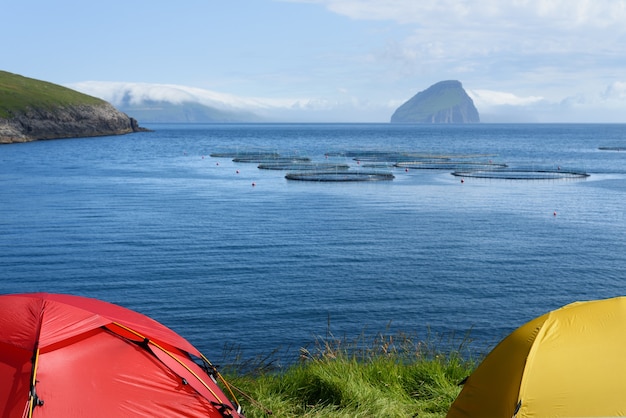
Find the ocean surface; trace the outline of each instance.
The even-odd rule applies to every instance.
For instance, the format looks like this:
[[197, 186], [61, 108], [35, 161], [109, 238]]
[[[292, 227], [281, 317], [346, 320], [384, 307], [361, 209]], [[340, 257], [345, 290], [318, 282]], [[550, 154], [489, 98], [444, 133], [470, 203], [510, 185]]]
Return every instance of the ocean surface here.
[[[530, 319], [574, 301], [626, 295], [626, 149], [626, 125], [513, 125], [423, 126], [376, 124], [250, 124], [154, 125], [152, 132], [113, 137], [58, 140], [0, 146], [0, 293], [43, 292], [76, 294], [106, 300], [147, 314], [183, 335], [211, 359], [219, 359], [229, 346], [249, 358], [281, 350], [296, 359], [299, 347], [308, 347], [328, 333], [348, 338], [400, 331], [418, 335], [470, 335], [476, 347], [489, 347]], [[450, 158], [454, 161], [484, 161], [533, 172], [585, 172], [590, 176], [543, 179], [479, 178], [451, 175], [454, 166], [435, 169], [393, 167], [377, 159], [375, 169], [393, 173], [393, 181], [361, 182], [308, 182], [287, 180], [283, 170], [260, 170], [256, 164], [210, 154], [228, 152], [240, 155], [258, 150], [345, 164], [362, 171], [378, 154], [395, 153]], [[369, 156], [355, 161], [354, 152]]]

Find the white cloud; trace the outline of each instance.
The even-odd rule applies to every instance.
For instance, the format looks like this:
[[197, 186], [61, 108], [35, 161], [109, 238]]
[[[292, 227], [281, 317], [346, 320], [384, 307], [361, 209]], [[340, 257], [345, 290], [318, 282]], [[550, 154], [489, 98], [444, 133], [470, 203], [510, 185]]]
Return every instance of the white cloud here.
[[[624, 39], [626, 35], [626, 0], [486, 0], [480, 1], [468, 0], [281, 0], [317, 4], [332, 12], [354, 20], [373, 21], [392, 30], [390, 35], [382, 35], [378, 41], [371, 44], [371, 64], [378, 64], [387, 69], [388, 75], [396, 80], [419, 77], [431, 80], [456, 79], [481, 84], [491, 81], [490, 87], [526, 83], [543, 93], [549, 85], [563, 84], [566, 77], [577, 78], [576, 83], [590, 83], [594, 81], [585, 76], [600, 77], [604, 74], [615, 74], [624, 69]], [[543, 74], [545, 69], [551, 70], [549, 74]]]
[[543, 112], [538, 109], [544, 109], [553, 105], [549, 103], [544, 97], [538, 96], [522, 96], [509, 92], [496, 91], [483, 89], [466, 89], [466, 91], [473, 101], [479, 112], [482, 122], [492, 123], [511, 122], [536, 122], [540, 121], [536, 115]]
[[602, 91], [573, 93], [568, 96], [556, 99], [547, 99], [541, 96], [520, 96], [513, 93], [479, 89], [467, 90], [479, 111], [482, 122], [536, 122], [547, 123], [551, 122], [560, 123], [621, 123], [626, 122], [626, 82], [617, 81], [612, 83]]
[[180, 85], [122, 82], [86, 81], [69, 84], [67, 86], [81, 92], [101, 98], [115, 105], [120, 105], [126, 100], [135, 105], [148, 101], [164, 101], [176, 104], [187, 102], [194, 102], [221, 109], [263, 109], [277, 107], [289, 107], [299, 100], [293, 99], [249, 98], [192, 87]]
[[609, 85], [603, 94], [603, 98], [610, 101], [621, 101], [626, 103], [626, 82], [616, 81]]
[[68, 87], [105, 100], [118, 107], [125, 102], [135, 105], [140, 105], [146, 101], [162, 101], [178, 104], [185, 102], [199, 103], [206, 106], [224, 110], [235, 110], [253, 112], [269, 121], [351, 122], [386, 122], [394, 109], [390, 103], [379, 104], [345, 95], [338, 99], [320, 98], [277, 99], [273, 98], [249, 98], [192, 87], [179, 85], [121, 82], [84, 81], [65, 85]]
[[[491, 26], [517, 24], [522, 20], [528, 23], [548, 22], [552, 25], [556, 24], [564, 28], [579, 26], [604, 27], [613, 26], [622, 26], [626, 18], [626, 0], [514, 0], [506, 2], [501, 0], [483, 0], [479, 2], [472, 0], [426, 0], [422, 1], [408, 0], [280, 0], [295, 2], [320, 4], [335, 13], [359, 20], [392, 20], [400, 23], [437, 24], [448, 22], [462, 22], [466, 25], [486, 23]], [[433, 17], [437, 18], [434, 22]]]
[[[191, 87], [178, 85], [120, 82], [105, 82], [89, 81], [70, 84], [66, 86], [88, 94], [99, 97], [115, 105], [120, 105], [125, 99], [134, 104], [140, 104], [145, 100], [165, 101], [173, 103], [194, 102], [225, 110], [236, 110], [252, 112], [268, 121], [291, 122], [388, 122], [390, 114], [408, 98], [382, 100], [379, 102], [348, 95], [344, 89], [340, 98], [318, 98], [282, 99], [248, 98]], [[517, 93], [485, 89], [465, 88], [480, 113], [482, 122], [618, 122], [626, 120], [626, 81], [614, 81], [603, 89], [588, 93], [579, 93], [573, 92], [565, 97], [550, 99], [543, 96], [523, 95]]]
[[546, 100], [540, 96], [530, 96], [524, 97], [518, 96], [513, 93], [478, 89], [473, 90], [467, 90], [468, 95], [472, 98], [477, 108], [487, 108], [495, 106], [501, 106], [505, 105], [514, 106], [527, 106]]

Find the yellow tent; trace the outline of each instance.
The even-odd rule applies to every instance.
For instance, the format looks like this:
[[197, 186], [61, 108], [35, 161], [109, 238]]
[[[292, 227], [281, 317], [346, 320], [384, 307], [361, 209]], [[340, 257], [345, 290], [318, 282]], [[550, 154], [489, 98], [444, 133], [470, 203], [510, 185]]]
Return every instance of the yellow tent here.
[[478, 418], [545, 417], [605, 417], [626, 416], [626, 296], [611, 299], [573, 303], [539, 317], [518, 328], [498, 344], [486, 357], [466, 381], [462, 390], [448, 412], [447, 418], [474, 417]]

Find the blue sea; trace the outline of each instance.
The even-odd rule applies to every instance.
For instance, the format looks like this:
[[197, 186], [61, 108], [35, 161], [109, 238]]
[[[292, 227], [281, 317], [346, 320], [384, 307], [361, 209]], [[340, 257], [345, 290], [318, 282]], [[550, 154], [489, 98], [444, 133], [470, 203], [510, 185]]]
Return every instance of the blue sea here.
[[[228, 347], [236, 347], [244, 357], [264, 356], [279, 349], [296, 360], [299, 347], [310, 347], [320, 335], [350, 338], [399, 331], [419, 335], [470, 335], [476, 347], [490, 347], [514, 329], [537, 316], [575, 301], [626, 295], [626, 149], [626, 125], [561, 124], [405, 125], [375, 124], [153, 124], [150, 132], [122, 136], [41, 141], [0, 146], [0, 293], [42, 292], [67, 293], [102, 299], [147, 314], [180, 333], [212, 359], [220, 358]], [[393, 181], [363, 182], [310, 182], [287, 180], [283, 170], [260, 170], [256, 164], [210, 154], [228, 152], [242, 155], [254, 150], [351, 165], [351, 170], [365, 170], [367, 159], [355, 160], [352, 154], [405, 153], [482, 160], [533, 171], [585, 172], [589, 177], [542, 179], [479, 178], [451, 175], [452, 169], [399, 168], [380, 163], [375, 169], [393, 173]]]

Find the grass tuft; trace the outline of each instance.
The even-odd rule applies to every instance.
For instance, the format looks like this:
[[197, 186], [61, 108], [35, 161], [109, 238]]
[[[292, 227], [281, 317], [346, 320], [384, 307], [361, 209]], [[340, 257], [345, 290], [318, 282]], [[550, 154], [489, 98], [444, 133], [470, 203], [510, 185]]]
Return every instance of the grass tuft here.
[[[352, 341], [336, 338], [331, 335], [317, 339], [312, 349], [301, 348], [298, 360], [283, 368], [268, 367], [267, 363], [258, 365], [253, 371], [246, 363], [247, 372], [237, 372], [238, 368], [231, 365], [225, 374], [228, 381], [250, 398], [241, 400], [248, 418], [271, 416], [278, 417], [308, 417], [313, 418], [340, 417], [444, 417], [460, 390], [458, 383], [470, 374], [476, 363], [464, 353], [468, 352], [469, 339], [467, 334], [458, 345], [449, 340], [429, 338], [425, 341], [403, 333], [392, 334], [379, 334], [368, 340], [364, 335]], [[278, 363], [271, 361], [274, 366]]]
[[15, 116], [30, 109], [52, 109], [60, 106], [81, 105], [97, 105], [106, 103], [100, 99], [80, 93], [76, 91], [54, 84], [21, 76], [4, 71], [0, 71], [0, 118], [10, 118]]

